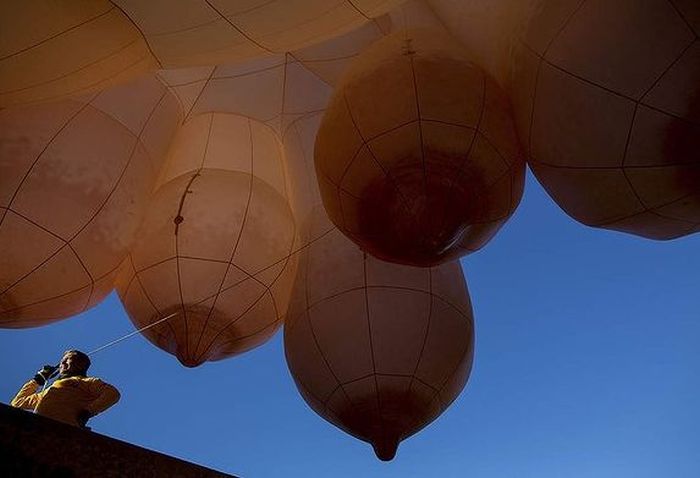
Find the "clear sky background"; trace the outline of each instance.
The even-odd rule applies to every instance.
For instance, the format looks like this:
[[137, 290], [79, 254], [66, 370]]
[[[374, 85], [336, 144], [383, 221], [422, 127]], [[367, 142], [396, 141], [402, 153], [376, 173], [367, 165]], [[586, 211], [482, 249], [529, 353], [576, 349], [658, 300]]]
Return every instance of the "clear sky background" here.
[[[265, 345], [242, 356], [189, 370], [138, 335], [93, 357], [91, 373], [116, 385], [123, 392], [120, 404], [90, 422], [94, 431], [246, 478], [269, 477], [307, 477], [633, 478], [698, 478], [700, 470], [700, 235], [663, 243], [585, 227], [567, 218], [529, 175], [524, 200], [513, 218], [484, 250], [462, 260], [473, 302], [476, 326], [475, 366], [465, 391], [435, 423], [402, 444], [393, 463], [377, 461], [370, 446], [344, 434], [311, 411], [298, 394], [285, 364], [281, 332]], [[16, 391], [43, 363], [55, 363], [66, 348], [90, 350], [134, 330], [116, 296], [112, 294], [105, 302], [83, 315], [40, 329], [0, 330], [0, 355], [4, 369], [0, 383], [0, 401], [9, 402]]]

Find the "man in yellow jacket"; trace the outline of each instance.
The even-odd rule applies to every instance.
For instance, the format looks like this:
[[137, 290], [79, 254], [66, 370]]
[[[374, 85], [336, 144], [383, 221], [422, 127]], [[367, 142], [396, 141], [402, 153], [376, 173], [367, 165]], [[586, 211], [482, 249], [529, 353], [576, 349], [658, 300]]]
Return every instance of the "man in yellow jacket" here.
[[107, 409], [116, 403], [120, 397], [118, 390], [111, 385], [97, 378], [85, 376], [91, 363], [89, 357], [82, 352], [75, 350], [69, 350], [63, 355], [58, 370], [59, 376], [55, 382], [43, 391], [37, 391], [42, 385], [54, 375], [56, 371], [55, 367], [46, 366], [31, 380], [24, 385], [11, 402], [11, 406], [34, 411], [39, 414], [75, 426], [84, 427], [89, 419]]

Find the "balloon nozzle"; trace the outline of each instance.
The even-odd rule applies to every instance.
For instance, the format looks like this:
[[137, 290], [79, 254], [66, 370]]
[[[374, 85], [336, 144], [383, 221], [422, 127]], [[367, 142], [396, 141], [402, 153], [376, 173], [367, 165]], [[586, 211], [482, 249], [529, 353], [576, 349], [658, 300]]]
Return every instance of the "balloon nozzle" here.
[[397, 440], [382, 440], [372, 444], [375, 453], [378, 459], [382, 461], [389, 461], [393, 460], [396, 454], [399, 444]]

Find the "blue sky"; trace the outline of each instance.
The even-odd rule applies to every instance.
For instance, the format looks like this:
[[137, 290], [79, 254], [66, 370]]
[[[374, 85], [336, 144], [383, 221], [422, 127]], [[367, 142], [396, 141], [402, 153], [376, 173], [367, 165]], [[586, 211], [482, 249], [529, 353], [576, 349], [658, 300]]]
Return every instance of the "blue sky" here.
[[[393, 463], [378, 462], [369, 446], [350, 437], [315, 415], [299, 397], [285, 364], [280, 333], [260, 348], [237, 358], [188, 369], [138, 336], [94, 356], [91, 373], [116, 385], [124, 396], [119, 404], [90, 423], [95, 431], [243, 477], [342, 477], [603, 478], [695, 478], [700, 475], [700, 235], [663, 243], [581, 226], [565, 216], [529, 175], [525, 196], [514, 217], [484, 250], [462, 260], [474, 306], [477, 339], [474, 371], [464, 392], [435, 423], [402, 444]], [[0, 356], [4, 364], [0, 400], [8, 403], [18, 388], [43, 364], [56, 362], [65, 348], [93, 349], [134, 329], [113, 294], [103, 304], [82, 315], [41, 329], [0, 330]]]

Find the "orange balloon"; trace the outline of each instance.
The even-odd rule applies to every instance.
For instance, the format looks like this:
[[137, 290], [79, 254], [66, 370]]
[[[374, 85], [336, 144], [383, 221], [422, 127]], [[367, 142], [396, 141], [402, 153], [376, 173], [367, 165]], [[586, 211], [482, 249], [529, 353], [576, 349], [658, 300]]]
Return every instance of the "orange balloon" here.
[[158, 65], [141, 33], [127, 16], [109, 0], [33, 0], [29, 2], [0, 1], [0, 30], [2, 37], [0, 44], [0, 108], [12, 105], [50, 101], [81, 93], [101, 90], [121, 82], [127, 81], [154, 70]]
[[315, 164], [324, 205], [333, 223], [363, 249], [380, 259], [409, 265], [430, 266], [446, 262], [480, 249], [492, 238], [516, 208], [522, 195], [524, 167], [507, 99], [496, 82], [467, 59], [459, 46], [441, 31], [428, 29], [398, 32], [379, 41], [358, 57], [337, 88], [324, 116], [316, 141]]
[[0, 110], [0, 327], [37, 327], [77, 314], [100, 302], [112, 288], [117, 269], [131, 247], [171, 139], [180, 120], [180, 111], [176, 100], [155, 78], [151, 77], [108, 90], [88, 98], [78, 98], [40, 105]]
[[279, 145], [266, 127], [241, 117], [223, 114], [210, 114], [197, 117], [185, 124], [174, 141], [162, 177], [166, 182], [160, 185], [150, 205], [137, 239], [117, 281], [117, 290], [132, 321], [139, 329], [177, 311], [179, 315], [142, 333], [157, 346], [174, 355], [186, 366], [195, 367], [208, 360], [218, 360], [242, 353], [264, 343], [279, 328], [286, 313], [296, 267], [296, 257], [292, 254], [296, 236], [295, 221], [284, 193], [284, 183]]
[[53, 100], [80, 93], [100, 90], [157, 69], [238, 63], [308, 47], [349, 32], [363, 25], [377, 22], [378, 18], [403, 0], [346, 0], [329, 3], [316, 0], [273, 1], [265, 0], [164, 0], [33, 0], [29, 2], [0, 1], [0, 107]]
[[161, 64], [167, 68], [195, 65], [208, 65], [234, 62], [297, 49], [325, 40], [349, 31], [371, 21], [399, 4], [403, 0], [347, 0], [321, 3], [317, 0], [272, 1], [266, 0], [212, 0], [206, 1], [162, 0], [158, 1], [124, 0], [114, 0], [116, 4], [125, 11], [138, 27]]
[[[382, 262], [364, 253], [336, 229], [308, 245], [301, 254], [297, 279], [284, 332], [285, 353], [290, 371], [303, 398], [316, 413], [346, 432], [371, 444], [380, 460], [392, 460], [400, 441], [416, 433], [438, 417], [461, 392], [470, 374], [474, 345], [474, 335], [471, 305], [460, 265], [456, 261], [432, 268], [419, 268]], [[307, 227], [308, 235], [317, 225]]]
[[658, 240], [672, 239], [700, 230], [700, 61], [700, 23], [695, 2], [622, 0], [613, 2], [570, 2], [565, 5], [553, 0], [541, 1], [539, 12], [532, 20], [516, 57], [513, 86], [519, 129], [533, 172], [551, 196], [570, 216], [587, 225], [620, 231]]
[[508, 90], [512, 63], [512, 52], [519, 41], [523, 30], [542, 0], [426, 0], [433, 13], [450, 33], [469, 51], [470, 57], [496, 79], [503, 88]]

